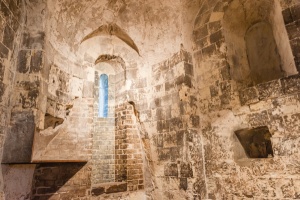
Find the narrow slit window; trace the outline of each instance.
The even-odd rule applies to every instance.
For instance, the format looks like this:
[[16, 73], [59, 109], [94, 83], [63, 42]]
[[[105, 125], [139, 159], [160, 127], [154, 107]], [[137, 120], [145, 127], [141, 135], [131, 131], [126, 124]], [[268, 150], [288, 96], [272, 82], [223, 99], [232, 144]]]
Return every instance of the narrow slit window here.
[[99, 82], [99, 104], [98, 117], [107, 118], [108, 116], [108, 76], [106, 74], [102, 74], [100, 77]]

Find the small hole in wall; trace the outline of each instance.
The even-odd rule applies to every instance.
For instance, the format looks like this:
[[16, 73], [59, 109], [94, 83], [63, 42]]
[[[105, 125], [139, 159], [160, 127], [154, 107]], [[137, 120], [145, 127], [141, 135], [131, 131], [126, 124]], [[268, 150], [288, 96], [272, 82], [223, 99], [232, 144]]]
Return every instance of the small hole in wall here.
[[273, 157], [273, 151], [271, 141], [270, 139], [272, 135], [271, 134], [267, 126], [261, 126], [263, 127], [259, 127], [251, 129], [244, 129], [235, 131], [235, 133], [238, 139], [243, 147], [245, 151], [245, 152], [249, 158], [264, 158]]

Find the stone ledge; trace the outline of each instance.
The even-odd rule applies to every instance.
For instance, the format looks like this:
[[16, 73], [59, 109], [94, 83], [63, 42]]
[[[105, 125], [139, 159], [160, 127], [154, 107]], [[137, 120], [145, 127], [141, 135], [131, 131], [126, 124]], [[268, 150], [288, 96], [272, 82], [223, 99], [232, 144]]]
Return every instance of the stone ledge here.
[[98, 196], [104, 194], [108, 194], [122, 192], [126, 192], [127, 190], [127, 183], [123, 182], [112, 182], [110, 183], [105, 183], [94, 185], [91, 191], [92, 196]]
[[244, 89], [239, 91], [239, 94], [241, 105], [248, 105], [256, 103], [262, 100], [263, 100], [280, 97], [281, 96], [293, 94], [298, 93], [300, 93], [300, 75], [298, 74], [296, 75], [295, 75], [279, 79], [259, 84], [255, 86], [247, 88]]

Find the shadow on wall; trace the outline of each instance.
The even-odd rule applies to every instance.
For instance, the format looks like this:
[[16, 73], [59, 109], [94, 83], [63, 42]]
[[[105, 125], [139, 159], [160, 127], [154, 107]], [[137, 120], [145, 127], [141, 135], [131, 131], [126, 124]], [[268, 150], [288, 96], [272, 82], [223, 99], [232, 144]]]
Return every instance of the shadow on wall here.
[[38, 164], [34, 172], [32, 187], [32, 199], [48, 199], [52, 198], [57, 199], [69, 199], [81, 197], [87, 196], [86, 195], [87, 190], [90, 186], [90, 171], [87, 163], [45, 163], [41, 164]]

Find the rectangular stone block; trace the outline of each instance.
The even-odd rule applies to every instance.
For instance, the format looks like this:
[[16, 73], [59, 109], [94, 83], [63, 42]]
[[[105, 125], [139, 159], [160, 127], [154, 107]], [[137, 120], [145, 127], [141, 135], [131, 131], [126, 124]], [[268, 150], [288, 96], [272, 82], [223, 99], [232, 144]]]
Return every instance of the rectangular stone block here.
[[197, 41], [196, 42], [197, 46], [199, 46], [199, 49], [203, 49], [203, 48], [208, 46], [210, 44], [209, 41], [210, 43], [209, 39], [210, 39], [208, 35], [207, 37], [205, 37]]
[[264, 126], [268, 125], [269, 121], [270, 121], [268, 115], [267, 111], [263, 111], [259, 113], [250, 114], [249, 117], [249, 124], [253, 127]]
[[192, 80], [190, 76], [186, 75], [183, 75], [179, 76], [179, 77], [175, 79], [175, 84], [178, 86], [184, 85], [190, 88], [192, 87]]
[[202, 49], [202, 56], [205, 57], [210, 57], [215, 54], [216, 54], [217, 51], [216, 46], [215, 44], [211, 44], [211, 45]]
[[187, 190], [188, 186], [187, 178], [180, 178], [179, 190], [180, 189]]
[[296, 38], [297, 36], [298, 38], [299, 32], [299, 28], [295, 22], [294, 22], [292, 23], [291, 23], [287, 25], [286, 24], [286, 29], [290, 40], [292, 40]]
[[180, 177], [187, 178], [193, 177], [193, 171], [190, 163], [181, 163], [180, 166]]
[[280, 82], [281, 81], [276, 80], [275, 81], [265, 82], [267, 83], [262, 83], [256, 86], [259, 96], [259, 100], [261, 100], [271, 98], [277, 97], [283, 94], [282, 89]]
[[23, 48], [30, 49], [44, 49], [45, 37], [45, 33], [41, 31], [39, 31], [33, 34], [33, 33], [26, 32], [28, 33], [23, 33]]
[[161, 161], [165, 161], [170, 159], [170, 153], [171, 153], [170, 149], [157, 148], [159, 149], [157, 149], [158, 153], [158, 159]]
[[7, 25], [6, 26], [4, 30], [3, 41], [3, 43], [8, 49], [13, 50], [13, 44], [15, 36], [15, 34], [13, 30]]
[[223, 39], [224, 37], [222, 31], [223, 30], [220, 30], [210, 35], [210, 42], [211, 44], [219, 41]]
[[208, 34], [208, 29], [207, 25], [203, 25], [205, 26], [199, 28], [195, 30], [194, 30], [193, 34], [195, 41], [197, 41], [207, 36]]
[[1, 0], [0, 11], [0, 16], [1, 14], [6, 18], [8, 18], [10, 16], [10, 12], [8, 6], [2, 1]]
[[28, 112], [16, 112], [12, 113], [11, 120], [11, 127], [7, 135], [4, 145], [2, 163], [12, 164], [15, 163], [31, 163], [31, 158], [33, 139], [34, 134], [35, 130], [34, 116], [32, 112], [26, 111]]
[[259, 101], [258, 96], [258, 92], [256, 88], [255, 87], [251, 87], [240, 91], [239, 94], [241, 105], [244, 105], [258, 102]]
[[292, 17], [294, 21], [299, 20], [300, 18], [300, 4], [297, 4], [295, 5], [290, 8], [291, 10]]
[[209, 25], [209, 32], [212, 33], [216, 32], [221, 29], [222, 25], [221, 26], [221, 21], [216, 21], [214, 22], [209, 22], [208, 27]]
[[0, 44], [0, 58], [8, 59], [6, 58], [8, 58], [9, 50], [8, 51], [7, 47], [5, 47], [1, 42]]
[[165, 165], [164, 168], [164, 174], [165, 176], [169, 176], [178, 177], [178, 167], [176, 163], [169, 163]]
[[193, 66], [194, 65], [185, 62], [184, 65], [185, 74], [192, 76], [194, 75]]
[[283, 17], [284, 21], [284, 22], [286, 25], [294, 21], [293, 20], [292, 14], [290, 8], [286, 8], [288, 9], [284, 9], [282, 12]]
[[42, 51], [32, 51], [31, 55], [30, 68], [30, 73], [35, 73], [40, 72], [43, 67], [43, 65], [44, 55]]
[[31, 51], [29, 50], [21, 50], [20, 52], [19, 50], [17, 65], [17, 71], [21, 73], [26, 73], [28, 72], [30, 67], [30, 63]]
[[281, 84], [283, 88], [283, 92], [286, 94], [292, 94], [300, 91], [300, 76], [298, 75], [294, 75], [296, 76], [292, 76], [285, 78], [281, 79]]
[[92, 196], [98, 196], [105, 193], [105, 188], [103, 187], [99, 187], [95, 188], [92, 188], [91, 192]]

